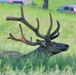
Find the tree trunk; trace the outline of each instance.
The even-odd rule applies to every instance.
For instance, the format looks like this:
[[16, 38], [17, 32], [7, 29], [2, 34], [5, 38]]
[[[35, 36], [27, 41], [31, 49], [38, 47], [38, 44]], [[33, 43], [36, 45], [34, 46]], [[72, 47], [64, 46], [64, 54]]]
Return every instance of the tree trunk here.
[[44, 0], [43, 5], [43, 9], [48, 9], [48, 1], [50, 0]]

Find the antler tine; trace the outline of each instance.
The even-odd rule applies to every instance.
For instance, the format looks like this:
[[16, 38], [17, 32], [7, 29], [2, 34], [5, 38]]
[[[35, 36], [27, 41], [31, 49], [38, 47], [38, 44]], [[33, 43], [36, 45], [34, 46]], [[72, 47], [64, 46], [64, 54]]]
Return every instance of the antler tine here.
[[40, 24], [39, 25], [39, 20], [40, 19], [36, 18], [37, 22], [37, 28], [35, 30], [35, 34], [39, 37], [45, 39], [45, 35], [41, 35], [39, 32], [39, 28]]
[[22, 42], [28, 45], [34, 46], [38, 45], [37, 42], [32, 42], [31, 43], [32, 39], [31, 37], [31, 41], [29, 41], [24, 37], [21, 25], [19, 24], [21, 37], [21, 42]]
[[16, 17], [7, 17], [6, 20], [18, 21], [22, 21], [23, 18], [24, 20], [24, 15], [22, 6], [20, 6], [21, 13], [21, 17], [20, 18]]
[[24, 19], [23, 7], [21, 6], [20, 6], [21, 11], [21, 15]]
[[7, 39], [11, 39], [17, 41], [21, 41], [15, 37], [10, 33], [9, 32], [9, 37], [8, 35]]
[[52, 17], [50, 13], [49, 12], [50, 20], [50, 26], [46, 34], [45, 38], [48, 42], [50, 39], [49, 38], [50, 32], [52, 28], [52, 22], [53, 24], [52, 19]]
[[50, 20], [50, 26], [46, 34], [47, 35], [42, 36], [44, 35], [39, 34], [39, 21], [37, 17], [37, 31], [38, 35], [46, 40], [50, 40], [48, 39], [51, 29], [52, 29], [52, 25], [53, 21], [52, 23], [52, 17], [50, 13], [49, 12]]
[[34, 46], [38, 45], [37, 42], [33, 42], [29, 41], [24, 37], [21, 25], [19, 24], [20, 31], [21, 37], [20, 39], [19, 39], [15, 37], [10, 33], [9, 32], [9, 37], [7, 37], [7, 39], [11, 39], [17, 41], [22, 42], [28, 45]]
[[39, 29], [39, 20], [40, 19], [36, 18], [37, 22], [37, 26], [36, 30], [38, 33]]
[[46, 36], [48, 36], [49, 35], [52, 28], [52, 22], [53, 24], [52, 19], [52, 17], [50, 13], [49, 12], [50, 18], [50, 26], [47, 32]]
[[[50, 40], [53, 36], [54, 37], [55, 34], [59, 32], [60, 26], [60, 24], [58, 20], [57, 23], [57, 27], [55, 31], [51, 34], [49, 36]], [[59, 37], [59, 34], [58, 35]]]
[[51, 41], [52, 40], [58, 37], [60, 34], [58, 31], [54, 36], [50, 37]]

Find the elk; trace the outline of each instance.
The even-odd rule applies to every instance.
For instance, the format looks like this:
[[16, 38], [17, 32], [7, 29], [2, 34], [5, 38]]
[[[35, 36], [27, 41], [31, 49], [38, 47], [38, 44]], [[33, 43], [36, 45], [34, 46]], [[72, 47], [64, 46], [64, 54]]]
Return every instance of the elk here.
[[18, 57], [23, 58], [25, 58], [27, 61], [27, 58], [30, 58], [31, 60], [31, 54], [34, 58], [35, 56], [35, 55], [41, 59], [41, 61], [44, 57], [45, 60], [49, 58], [50, 58], [50, 56], [57, 54], [64, 51], [68, 51], [66, 50], [70, 47], [69, 46], [68, 44], [59, 43], [52, 41], [52, 40], [56, 38], [60, 35], [59, 31], [60, 27], [60, 24], [58, 20], [57, 21], [57, 26], [56, 30], [51, 33], [52, 27], [53, 24], [51, 23], [53, 23], [51, 14], [49, 12], [50, 20], [50, 25], [45, 35], [41, 34], [40, 35], [39, 29], [40, 23], [39, 25], [39, 20], [37, 17], [36, 21], [37, 19], [37, 28], [33, 27], [26, 19], [24, 16], [23, 7], [21, 6], [20, 5], [21, 17], [7, 17], [6, 20], [19, 21], [21, 22], [30, 29], [39, 37], [43, 39], [43, 40], [36, 39], [36, 42], [30, 41], [25, 38], [23, 32], [21, 24], [19, 24], [21, 38], [18, 38], [14, 36], [10, 33], [9, 32], [9, 37], [8, 35], [7, 39], [11, 39], [16, 41], [21, 42], [28, 45], [32, 46], [36, 46], [39, 45], [39, 47], [35, 50], [27, 54], [22, 54], [18, 52], [13, 51], [15, 52], [8, 51], [8, 52], [6, 50], [6, 53], [12, 53], [15, 55], [18, 55]]

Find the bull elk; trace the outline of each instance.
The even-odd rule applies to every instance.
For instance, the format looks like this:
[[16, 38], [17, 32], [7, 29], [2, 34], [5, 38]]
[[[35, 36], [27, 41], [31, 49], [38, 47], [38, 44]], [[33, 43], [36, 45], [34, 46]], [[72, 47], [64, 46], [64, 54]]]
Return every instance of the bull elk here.
[[25, 56], [25, 59], [30, 58], [31, 58], [31, 54], [34, 54], [32, 56], [34, 57], [36, 54], [38, 58], [39, 57], [42, 61], [43, 57], [44, 54], [44, 59], [45, 59], [49, 56], [50, 57], [52, 55], [57, 54], [64, 51], [68, 51], [66, 50], [70, 47], [69, 46], [68, 44], [58, 43], [57, 43], [53, 41], [52, 40], [58, 37], [60, 33], [59, 34], [60, 24], [58, 20], [57, 22], [57, 26], [56, 30], [51, 33], [52, 25], [52, 21], [53, 23], [52, 18], [52, 17], [50, 13], [49, 12], [50, 20], [50, 25], [46, 33], [46, 35], [40, 34], [39, 29], [39, 20], [37, 17], [36, 21], [37, 19], [37, 28], [33, 27], [26, 19], [24, 16], [23, 9], [21, 5], [20, 7], [21, 13], [21, 17], [17, 18], [19, 17], [7, 17], [6, 20], [20, 21], [21, 22], [30, 29], [39, 37], [43, 39], [43, 40], [36, 39], [36, 42], [30, 41], [25, 38], [23, 33], [21, 25], [19, 24], [21, 38], [17, 38], [10, 33], [9, 32], [9, 37], [8, 35], [7, 39], [11, 39], [17, 41], [18, 41], [31, 46], [35, 46], [39, 45], [39, 47], [35, 50], [27, 54], [20, 54], [19, 52], [15, 52], [7, 51], [5, 52], [9, 54], [9, 53], [13, 53], [15, 55], [21, 55], [20, 58], [24, 58]]

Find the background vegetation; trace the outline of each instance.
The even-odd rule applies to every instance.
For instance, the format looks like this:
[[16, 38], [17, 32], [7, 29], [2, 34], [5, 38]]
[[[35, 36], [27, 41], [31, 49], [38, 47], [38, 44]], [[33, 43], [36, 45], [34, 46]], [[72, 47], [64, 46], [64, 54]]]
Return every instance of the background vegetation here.
[[[24, 75], [27, 74], [27, 72], [24, 70], [25, 68], [29, 71], [28, 72], [29, 75], [76, 75], [76, 31], [75, 33], [76, 29], [76, 14], [74, 13], [61, 13], [56, 11], [57, 8], [62, 5], [71, 4], [76, 4], [76, 1], [70, 0], [49, 0], [49, 9], [47, 10], [43, 10], [42, 7], [43, 1], [41, 0], [33, 0], [33, 4], [31, 3], [24, 6], [23, 5], [25, 16], [25, 17], [29, 22], [30, 23], [34, 26], [36, 27], [36, 18], [38, 17], [40, 21], [40, 32], [43, 34], [45, 34], [49, 26], [49, 13], [53, 14], [52, 15], [54, 24], [53, 27], [52, 32], [56, 27], [56, 20], [58, 20], [59, 21], [61, 25], [60, 32], [61, 33], [59, 37], [53, 41], [65, 43], [69, 44], [69, 46], [70, 46], [68, 51], [58, 54], [49, 58], [51, 59], [44, 65], [46, 66], [38, 66], [38, 67], [34, 69], [34, 67], [33, 67], [31, 62], [29, 62], [29, 66], [30, 65], [32, 66], [27, 68], [26, 64], [25, 65], [26, 67], [25, 67], [21, 70], [20, 71], [17, 67], [17, 69], [12, 69], [12, 66], [11, 65], [7, 66], [5, 62], [4, 63], [5, 59], [3, 61], [1, 58], [0, 63], [0, 73], [2, 74], [6, 73], [6, 75], [18, 75], [16, 74], [20, 75]], [[38, 47], [32, 47], [25, 45], [25, 44], [10, 40], [7, 40], [7, 37], [9, 32], [14, 33], [12, 34], [18, 37], [19, 37], [19, 29], [18, 24], [21, 22], [6, 21], [6, 17], [9, 16], [20, 16], [20, 10], [19, 5], [4, 3], [0, 3], [0, 50], [8, 50], [12, 51], [13, 50], [18, 51], [22, 53], [26, 53], [25, 54], [30, 52], [31, 51], [32, 51]], [[35, 41], [37, 37], [32, 31], [22, 24], [23, 29], [25, 37], [29, 39], [30, 35], [31, 36], [33, 37], [33, 41]], [[44, 73], [45, 68], [47, 68], [45, 72]]]

